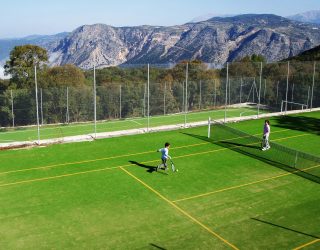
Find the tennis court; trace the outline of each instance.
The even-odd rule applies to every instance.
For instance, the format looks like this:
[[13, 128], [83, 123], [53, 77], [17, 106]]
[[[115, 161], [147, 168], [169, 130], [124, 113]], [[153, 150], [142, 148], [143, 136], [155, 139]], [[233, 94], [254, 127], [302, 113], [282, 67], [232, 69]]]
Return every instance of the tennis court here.
[[[195, 128], [106, 139], [79, 143], [54, 145], [47, 147], [5, 151], [0, 151], [0, 204], [0, 249], [66, 248], [71, 249], [276, 249], [320, 249], [320, 164], [308, 169], [301, 166], [295, 170], [289, 171], [269, 161], [265, 161], [259, 149], [256, 157], [235, 149], [253, 145], [226, 147], [207, 139], [207, 126]], [[319, 132], [320, 112], [309, 112], [296, 115], [270, 118], [271, 126], [271, 142], [320, 157]], [[159, 162], [160, 154], [155, 152], [167, 141], [171, 143], [170, 153], [179, 172], [163, 171], [155, 171], [155, 167]], [[263, 120], [253, 120], [230, 124], [230, 127], [261, 137]], [[215, 134], [215, 125], [211, 132]], [[276, 153], [273, 147], [269, 151]]]

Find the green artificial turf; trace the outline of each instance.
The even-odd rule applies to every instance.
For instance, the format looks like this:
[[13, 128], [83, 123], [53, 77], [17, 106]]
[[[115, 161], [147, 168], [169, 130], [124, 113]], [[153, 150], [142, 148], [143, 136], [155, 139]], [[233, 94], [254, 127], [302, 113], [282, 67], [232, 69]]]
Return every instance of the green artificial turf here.
[[[319, 226], [320, 214], [320, 174], [318, 170], [311, 173], [317, 175], [313, 181], [239, 152], [218, 145], [204, 139], [207, 134], [207, 126], [189, 129], [106, 139], [95, 141], [18, 150], [0, 151], [0, 249], [237, 249], [291, 249], [311, 243], [303, 249], [320, 249], [320, 230]], [[319, 139], [319, 131], [315, 130], [320, 119], [320, 111], [286, 117], [270, 118], [272, 132], [270, 139], [280, 144], [320, 156]], [[171, 143], [170, 153], [179, 172], [154, 171], [160, 157], [156, 151], [167, 141]], [[251, 134], [261, 135], [263, 124], [262, 119], [235, 123], [230, 125]]]
[[[153, 127], [165, 125], [181, 124], [193, 122], [208, 120], [209, 115], [213, 119], [220, 119], [224, 118], [225, 112], [224, 108], [218, 110], [214, 110], [198, 112], [192, 112], [186, 114], [182, 113], [170, 115], [149, 117], [149, 126]], [[40, 139], [47, 139], [56, 138], [94, 133], [94, 122], [89, 122], [87, 123], [78, 123], [58, 125], [44, 125], [40, 127]], [[131, 119], [104, 121], [97, 122], [96, 133], [141, 128], [146, 128], [148, 125], [148, 118], [133, 118]], [[0, 130], [0, 143], [3, 143], [15, 141], [23, 141], [38, 140], [38, 133], [37, 126], [33, 126], [31, 127], [19, 127], [14, 129], [10, 128], [7, 128]], [[249, 108], [242, 108], [236, 109], [227, 109], [227, 117], [238, 117], [241, 115], [256, 115], [258, 110]], [[267, 111], [259, 111], [263, 113]]]

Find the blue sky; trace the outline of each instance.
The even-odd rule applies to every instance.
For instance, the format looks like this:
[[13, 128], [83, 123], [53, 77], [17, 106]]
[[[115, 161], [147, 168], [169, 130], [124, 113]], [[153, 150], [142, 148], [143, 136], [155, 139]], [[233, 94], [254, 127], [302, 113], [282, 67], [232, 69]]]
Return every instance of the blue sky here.
[[186, 23], [196, 17], [205, 15], [209, 13], [226, 14], [265, 13], [269, 13], [286, 16], [311, 10], [320, 10], [320, 0], [157, 0], [68, 0], [9, 0], [0, 2], [0, 38], [21, 37], [34, 34], [54, 34], [65, 31], [70, 31], [84, 24], [104, 23], [114, 26], [133, 26], [146, 24], [151, 25], [174, 25]]

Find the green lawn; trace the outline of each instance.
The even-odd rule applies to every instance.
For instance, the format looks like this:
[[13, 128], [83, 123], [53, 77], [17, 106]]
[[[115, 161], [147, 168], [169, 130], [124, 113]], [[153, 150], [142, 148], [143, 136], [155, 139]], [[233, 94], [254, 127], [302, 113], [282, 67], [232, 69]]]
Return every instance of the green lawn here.
[[[57, 138], [69, 136], [88, 134], [94, 133], [94, 125], [93, 121], [88, 123], [79, 123], [59, 125], [44, 125], [40, 127], [40, 138], [43, 139]], [[145, 128], [148, 126], [148, 122], [147, 118], [131, 118], [133, 119], [128, 119], [108, 121], [103, 121], [97, 122], [97, 133], [140, 128]], [[22, 141], [37, 140], [38, 138], [37, 126], [31, 127], [19, 127], [15, 129], [9, 128], [0, 130], [0, 143], [3, 143], [15, 141]], [[181, 124], [185, 124], [185, 114], [182, 113], [170, 115], [149, 117], [149, 127], [154, 127], [164, 125]], [[186, 118], [187, 123], [207, 120], [209, 116], [213, 119], [219, 119], [224, 118], [225, 111], [223, 108], [218, 110], [213, 110], [187, 113]], [[257, 114], [257, 110], [248, 108], [241, 108], [237, 109], [227, 109], [227, 117], [236, 117], [248, 115], [253, 115]], [[261, 113], [266, 111], [260, 111]]]
[[[320, 244], [320, 166], [312, 173], [316, 175], [318, 182], [307, 179], [246, 155], [202, 139], [207, 135], [207, 126], [190, 129], [113, 138], [95, 141], [18, 150], [0, 151], [0, 249], [262, 249], [293, 249], [308, 244], [303, 249], [320, 249]], [[272, 131], [271, 140], [280, 144], [320, 156], [319, 131], [314, 129], [320, 121], [320, 111], [287, 117], [277, 117], [270, 119]], [[170, 153], [179, 172], [154, 171], [154, 167], [159, 163], [159, 153], [155, 153], [168, 140], [171, 144]], [[262, 135], [263, 120], [252, 120], [229, 125], [252, 134]]]

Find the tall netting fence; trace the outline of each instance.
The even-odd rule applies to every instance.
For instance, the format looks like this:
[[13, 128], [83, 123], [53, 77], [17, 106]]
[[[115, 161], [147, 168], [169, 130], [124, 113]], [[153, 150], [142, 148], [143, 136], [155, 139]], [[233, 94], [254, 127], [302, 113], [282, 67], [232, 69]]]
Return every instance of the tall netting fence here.
[[265, 113], [281, 112], [285, 114], [293, 110], [309, 110], [320, 107], [320, 62], [284, 62], [272, 63], [250, 62], [239, 62], [227, 63], [223, 68], [215, 68], [209, 63], [204, 63], [196, 61], [190, 62], [185, 62], [165, 64], [122, 65], [117, 67], [103, 68], [96, 68], [83, 71], [83, 77], [78, 79], [63, 72], [63, 76], [68, 76], [67, 80], [59, 74], [52, 76], [47, 69], [40, 69], [36, 72], [29, 69], [27, 78], [15, 82], [8, 88], [0, 91], [0, 143], [56, 138], [71, 136], [84, 135], [96, 136], [96, 133], [135, 129], [142, 129], [147, 132], [154, 127], [172, 125], [183, 127], [190, 123], [205, 121], [210, 117], [215, 120], [220, 119], [251, 116], [258, 116]]

